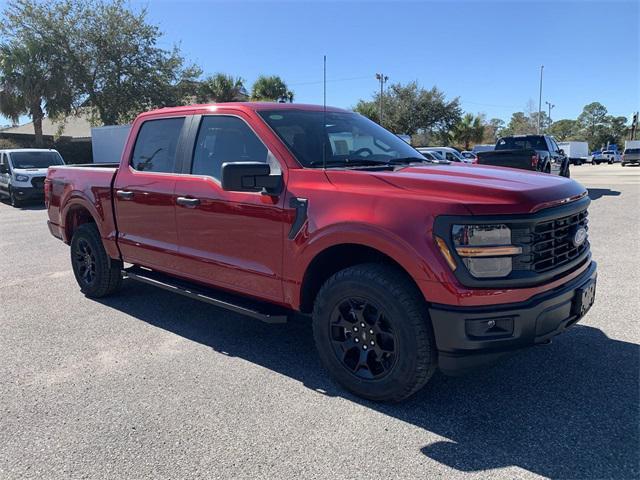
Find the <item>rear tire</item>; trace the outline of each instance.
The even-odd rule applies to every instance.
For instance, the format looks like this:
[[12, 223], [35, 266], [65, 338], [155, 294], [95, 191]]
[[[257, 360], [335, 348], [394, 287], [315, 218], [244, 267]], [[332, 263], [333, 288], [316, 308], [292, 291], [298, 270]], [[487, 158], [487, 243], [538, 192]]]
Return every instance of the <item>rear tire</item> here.
[[122, 265], [120, 261], [111, 259], [107, 254], [98, 230], [95, 224], [87, 223], [79, 226], [74, 233], [71, 242], [71, 261], [74, 274], [82, 292], [87, 296], [93, 298], [99, 298], [112, 294], [120, 288], [122, 281]]
[[335, 381], [356, 395], [375, 401], [400, 401], [412, 395], [426, 384], [436, 370], [436, 348], [427, 308], [421, 293], [405, 273], [392, 266], [372, 263], [359, 265], [340, 271], [327, 280], [318, 294], [313, 310], [313, 333], [319, 356], [324, 366]]

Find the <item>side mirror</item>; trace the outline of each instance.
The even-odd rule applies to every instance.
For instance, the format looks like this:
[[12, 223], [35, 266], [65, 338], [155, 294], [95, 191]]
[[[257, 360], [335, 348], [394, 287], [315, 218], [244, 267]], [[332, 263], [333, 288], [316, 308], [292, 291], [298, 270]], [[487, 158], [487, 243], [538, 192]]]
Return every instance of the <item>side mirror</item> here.
[[0, 164], [0, 174], [6, 174], [10, 173], [9, 170], [8, 166], [5, 164]]
[[565, 153], [563, 149], [559, 149], [560, 156], [561, 155], [563, 155], [564, 157]]
[[255, 162], [222, 163], [222, 189], [229, 191], [252, 192], [260, 192], [265, 195], [277, 195], [281, 193], [282, 189], [282, 175], [278, 174], [272, 175], [270, 167], [267, 163]]

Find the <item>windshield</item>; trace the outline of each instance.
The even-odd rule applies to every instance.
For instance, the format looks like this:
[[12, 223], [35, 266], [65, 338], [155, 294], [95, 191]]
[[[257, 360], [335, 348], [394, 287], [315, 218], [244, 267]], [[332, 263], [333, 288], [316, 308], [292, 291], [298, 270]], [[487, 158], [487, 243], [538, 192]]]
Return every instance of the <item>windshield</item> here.
[[46, 168], [53, 165], [64, 165], [63, 160], [58, 152], [50, 151], [27, 151], [23, 152], [10, 152], [11, 163], [14, 168], [23, 169]]
[[640, 154], [640, 148], [631, 148], [626, 150], [625, 149], [625, 154]]
[[[361, 115], [350, 112], [333, 112], [290, 110], [259, 111], [260, 115], [282, 140], [304, 167], [323, 167], [323, 145], [325, 146], [326, 164], [331, 167], [370, 164], [384, 164], [402, 160], [429, 161], [403, 140]], [[326, 114], [326, 129], [323, 129], [323, 119]]]

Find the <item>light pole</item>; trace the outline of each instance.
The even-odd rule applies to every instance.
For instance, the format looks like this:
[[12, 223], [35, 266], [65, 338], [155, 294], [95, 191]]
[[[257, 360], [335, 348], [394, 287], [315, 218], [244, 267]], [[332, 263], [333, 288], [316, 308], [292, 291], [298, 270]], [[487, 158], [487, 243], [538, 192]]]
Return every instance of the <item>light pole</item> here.
[[540, 77], [539, 98], [539, 109], [538, 114], [537, 129], [537, 133], [540, 134], [541, 120], [542, 97], [543, 73], [544, 65], [541, 65], [540, 70]]
[[547, 101], [545, 101], [545, 102], [548, 107], [548, 120], [550, 126], [551, 124], [551, 110], [556, 106]]
[[380, 125], [382, 125], [383, 121], [383, 95], [384, 85], [387, 81], [389, 77], [381, 73], [376, 73], [376, 78], [380, 83], [380, 87], [379, 110], [379, 115]]

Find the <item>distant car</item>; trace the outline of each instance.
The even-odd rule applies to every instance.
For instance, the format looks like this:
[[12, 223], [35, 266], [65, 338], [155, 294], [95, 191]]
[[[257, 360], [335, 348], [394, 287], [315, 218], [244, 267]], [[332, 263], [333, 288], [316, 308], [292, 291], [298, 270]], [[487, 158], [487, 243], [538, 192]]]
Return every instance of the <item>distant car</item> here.
[[420, 147], [416, 149], [419, 152], [426, 158], [433, 161], [440, 162], [446, 162], [446, 161], [438, 152], [432, 151], [427, 150], [425, 147]]
[[622, 161], [622, 157], [617, 150], [607, 150], [600, 152], [593, 152], [592, 157], [592, 164], [598, 165], [602, 163], [606, 163], [610, 164], [619, 163]]
[[471, 161], [460, 154], [456, 149], [449, 147], [424, 147], [425, 151], [433, 152], [437, 152], [440, 156], [446, 160], [453, 162], [472, 163]]
[[0, 151], [0, 196], [8, 198], [12, 206], [18, 207], [27, 200], [44, 200], [44, 182], [48, 167], [64, 165], [63, 157], [54, 149], [8, 149]]
[[461, 154], [464, 157], [468, 160], [471, 160], [472, 163], [477, 163], [477, 156], [474, 152], [470, 151], [462, 151]]
[[621, 165], [624, 166], [632, 164], [640, 164], [640, 148], [626, 148], [623, 154], [622, 159]]

